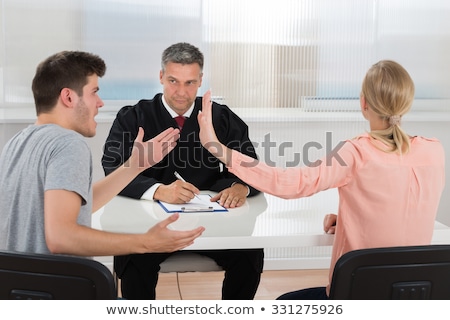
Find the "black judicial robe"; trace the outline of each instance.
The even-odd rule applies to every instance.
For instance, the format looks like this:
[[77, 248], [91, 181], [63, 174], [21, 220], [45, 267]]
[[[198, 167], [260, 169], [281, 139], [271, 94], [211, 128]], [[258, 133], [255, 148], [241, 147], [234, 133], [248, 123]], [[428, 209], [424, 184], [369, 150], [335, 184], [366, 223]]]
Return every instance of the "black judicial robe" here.
[[[217, 192], [229, 187], [235, 182], [246, 184], [228, 171], [225, 166], [205, 149], [201, 145], [198, 134], [199, 130], [197, 115], [202, 106], [202, 98], [197, 96], [192, 114], [185, 122], [175, 149], [159, 163], [143, 172], [121, 191], [121, 195], [133, 198], [140, 199], [143, 193], [156, 183], [170, 184], [175, 180], [174, 171], [178, 172], [187, 181], [191, 183], [201, 190], [209, 190]], [[162, 104], [162, 94], [158, 93], [152, 100], [140, 100], [136, 105], [123, 107], [118, 113], [114, 121], [105, 144], [102, 163], [106, 176], [127, 160], [131, 154], [133, 144], [140, 126], [145, 130], [144, 141], [148, 140], [170, 127], [177, 127], [177, 124]], [[248, 135], [248, 126], [226, 106], [218, 104], [213, 102], [213, 123], [218, 138], [222, 143], [251, 157], [257, 159], [257, 155]], [[256, 195], [259, 191], [251, 187], [249, 196]]]
[[[246, 184], [232, 174], [212, 155], [201, 145], [198, 134], [199, 130], [197, 115], [202, 106], [202, 98], [197, 96], [192, 114], [185, 122], [176, 147], [159, 163], [143, 172], [121, 191], [120, 195], [140, 199], [143, 193], [156, 183], [171, 184], [175, 179], [174, 172], [176, 171], [187, 181], [191, 183], [201, 190], [209, 190], [217, 192], [229, 187], [235, 182]], [[144, 129], [144, 141], [151, 139], [161, 132], [170, 127], [177, 128], [177, 124], [162, 104], [162, 94], [160, 93], [150, 100], [140, 100], [136, 105], [123, 107], [118, 113], [114, 121], [105, 144], [102, 165], [106, 175], [110, 173], [125, 162], [129, 158], [139, 127]], [[218, 139], [224, 144], [256, 159], [258, 158], [248, 135], [248, 126], [226, 106], [218, 104], [213, 102], [213, 123]], [[120, 277], [131, 258], [129, 255], [114, 257], [114, 269]], [[260, 255], [256, 255], [253, 262], [256, 270], [262, 271], [262, 249], [253, 250]], [[250, 187], [250, 197], [260, 192], [254, 188]]]

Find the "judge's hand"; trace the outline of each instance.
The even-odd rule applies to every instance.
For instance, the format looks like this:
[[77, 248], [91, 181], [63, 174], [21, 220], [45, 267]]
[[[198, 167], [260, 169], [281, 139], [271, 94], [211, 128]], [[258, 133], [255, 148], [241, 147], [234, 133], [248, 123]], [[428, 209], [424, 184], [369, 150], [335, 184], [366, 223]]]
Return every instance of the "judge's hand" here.
[[189, 202], [192, 199], [198, 194], [200, 193], [199, 189], [190, 183], [179, 180], [177, 180], [172, 183], [168, 185], [160, 185], [156, 190], [154, 194], [154, 200], [158, 200], [173, 204], [181, 204]]
[[219, 201], [219, 203], [226, 208], [233, 208], [242, 206], [245, 202], [247, 197], [248, 191], [248, 187], [244, 185], [239, 183], [235, 183], [234, 185], [228, 188], [223, 190], [213, 197], [211, 199], [212, 202]]

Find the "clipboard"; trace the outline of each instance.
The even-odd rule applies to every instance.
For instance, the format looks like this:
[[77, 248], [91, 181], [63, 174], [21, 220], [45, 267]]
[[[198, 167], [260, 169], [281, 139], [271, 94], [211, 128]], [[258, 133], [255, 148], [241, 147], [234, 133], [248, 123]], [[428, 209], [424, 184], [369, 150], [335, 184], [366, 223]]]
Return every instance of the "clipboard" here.
[[207, 194], [201, 194], [193, 198], [190, 202], [183, 204], [172, 204], [162, 201], [158, 201], [161, 207], [168, 213], [182, 212], [183, 213], [206, 212], [227, 212], [228, 210], [217, 202], [210, 202], [211, 195]]

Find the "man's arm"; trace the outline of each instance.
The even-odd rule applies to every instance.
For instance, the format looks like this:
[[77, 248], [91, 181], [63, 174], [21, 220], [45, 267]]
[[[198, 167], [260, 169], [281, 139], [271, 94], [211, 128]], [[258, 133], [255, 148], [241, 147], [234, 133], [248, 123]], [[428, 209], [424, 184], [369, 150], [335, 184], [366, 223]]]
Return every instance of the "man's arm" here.
[[[126, 106], [122, 108], [118, 113], [116, 118], [112, 125], [107, 139], [106, 139], [102, 163], [104, 171], [107, 176], [113, 172], [129, 158], [131, 151], [132, 142], [137, 133], [137, 128], [141, 122], [144, 126], [145, 124], [142, 115], [137, 107]], [[171, 203], [185, 203], [191, 200], [200, 191], [194, 185], [177, 180], [173, 183], [166, 185], [147, 174], [138, 174], [128, 185], [124, 186], [123, 190], [119, 190], [121, 195], [137, 199], [160, 200]], [[149, 108], [154, 107], [154, 105], [145, 105]]]
[[176, 214], [170, 216], [150, 229], [144, 234], [120, 234], [101, 231], [77, 224], [77, 218], [80, 210], [82, 199], [77, 193], [65, 190], [47, 190], [44, 195], [45, 207], [45, 237], [48, 248], [53, 253], [87, 256], [118, 255], [135, 253], [158, 252], [170, 252], [182, 249], [187, 246], [193, 243], [194, 239], [201, 235], [204, 229], [202, 226], [190, 231], [174, 231], [167, 228], [168, 225], [178, 219], [178, 215]]
[[142, 172], [148, 168], [158, 163], [174, 148], [179, 137], [179, 129], [169, 128], [150, 140], [143, 142], [144, 130], [140, 128], [133, 146], [131, 155], [125, 163], [106, 177], [94, 184], [93, 189], [93, 210], [94, 212], [103, 206], [122, 190], [126, 186]]
[[[134, 141], [137, 135], [139, 126], [135, 109], [131, 107], [123, 107], [118, 113], [116, 118], [113, 123], [105, 143], [103, 156], [102, 159], [102, 165], [106, 176], [108, 176], [127, 161], [131, 155]], [[136, 199], [140, 199], [145, 192], [158, 181], [155, 179], [141, 175], [138, 175], [127, 185], [123, 189], [119, 190], [119, 194]]]

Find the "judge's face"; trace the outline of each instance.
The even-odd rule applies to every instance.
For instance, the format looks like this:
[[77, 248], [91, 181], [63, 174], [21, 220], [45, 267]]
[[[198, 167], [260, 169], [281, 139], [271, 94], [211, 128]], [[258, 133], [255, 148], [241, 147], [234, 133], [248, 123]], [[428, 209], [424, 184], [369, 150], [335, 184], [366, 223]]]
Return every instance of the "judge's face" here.
[[198, 89], [201, 85], [203, 75], [201, 71], [200, 67], [197, 63], [189, 64], [182, 64], [170, 62], [165, 66], [165, 70], [160, 70], [160, 82], [163, 86], [163, 91], [164, 97], [170, 108], [180, 115], [184, 114], [193, 104], [197, 95]]

